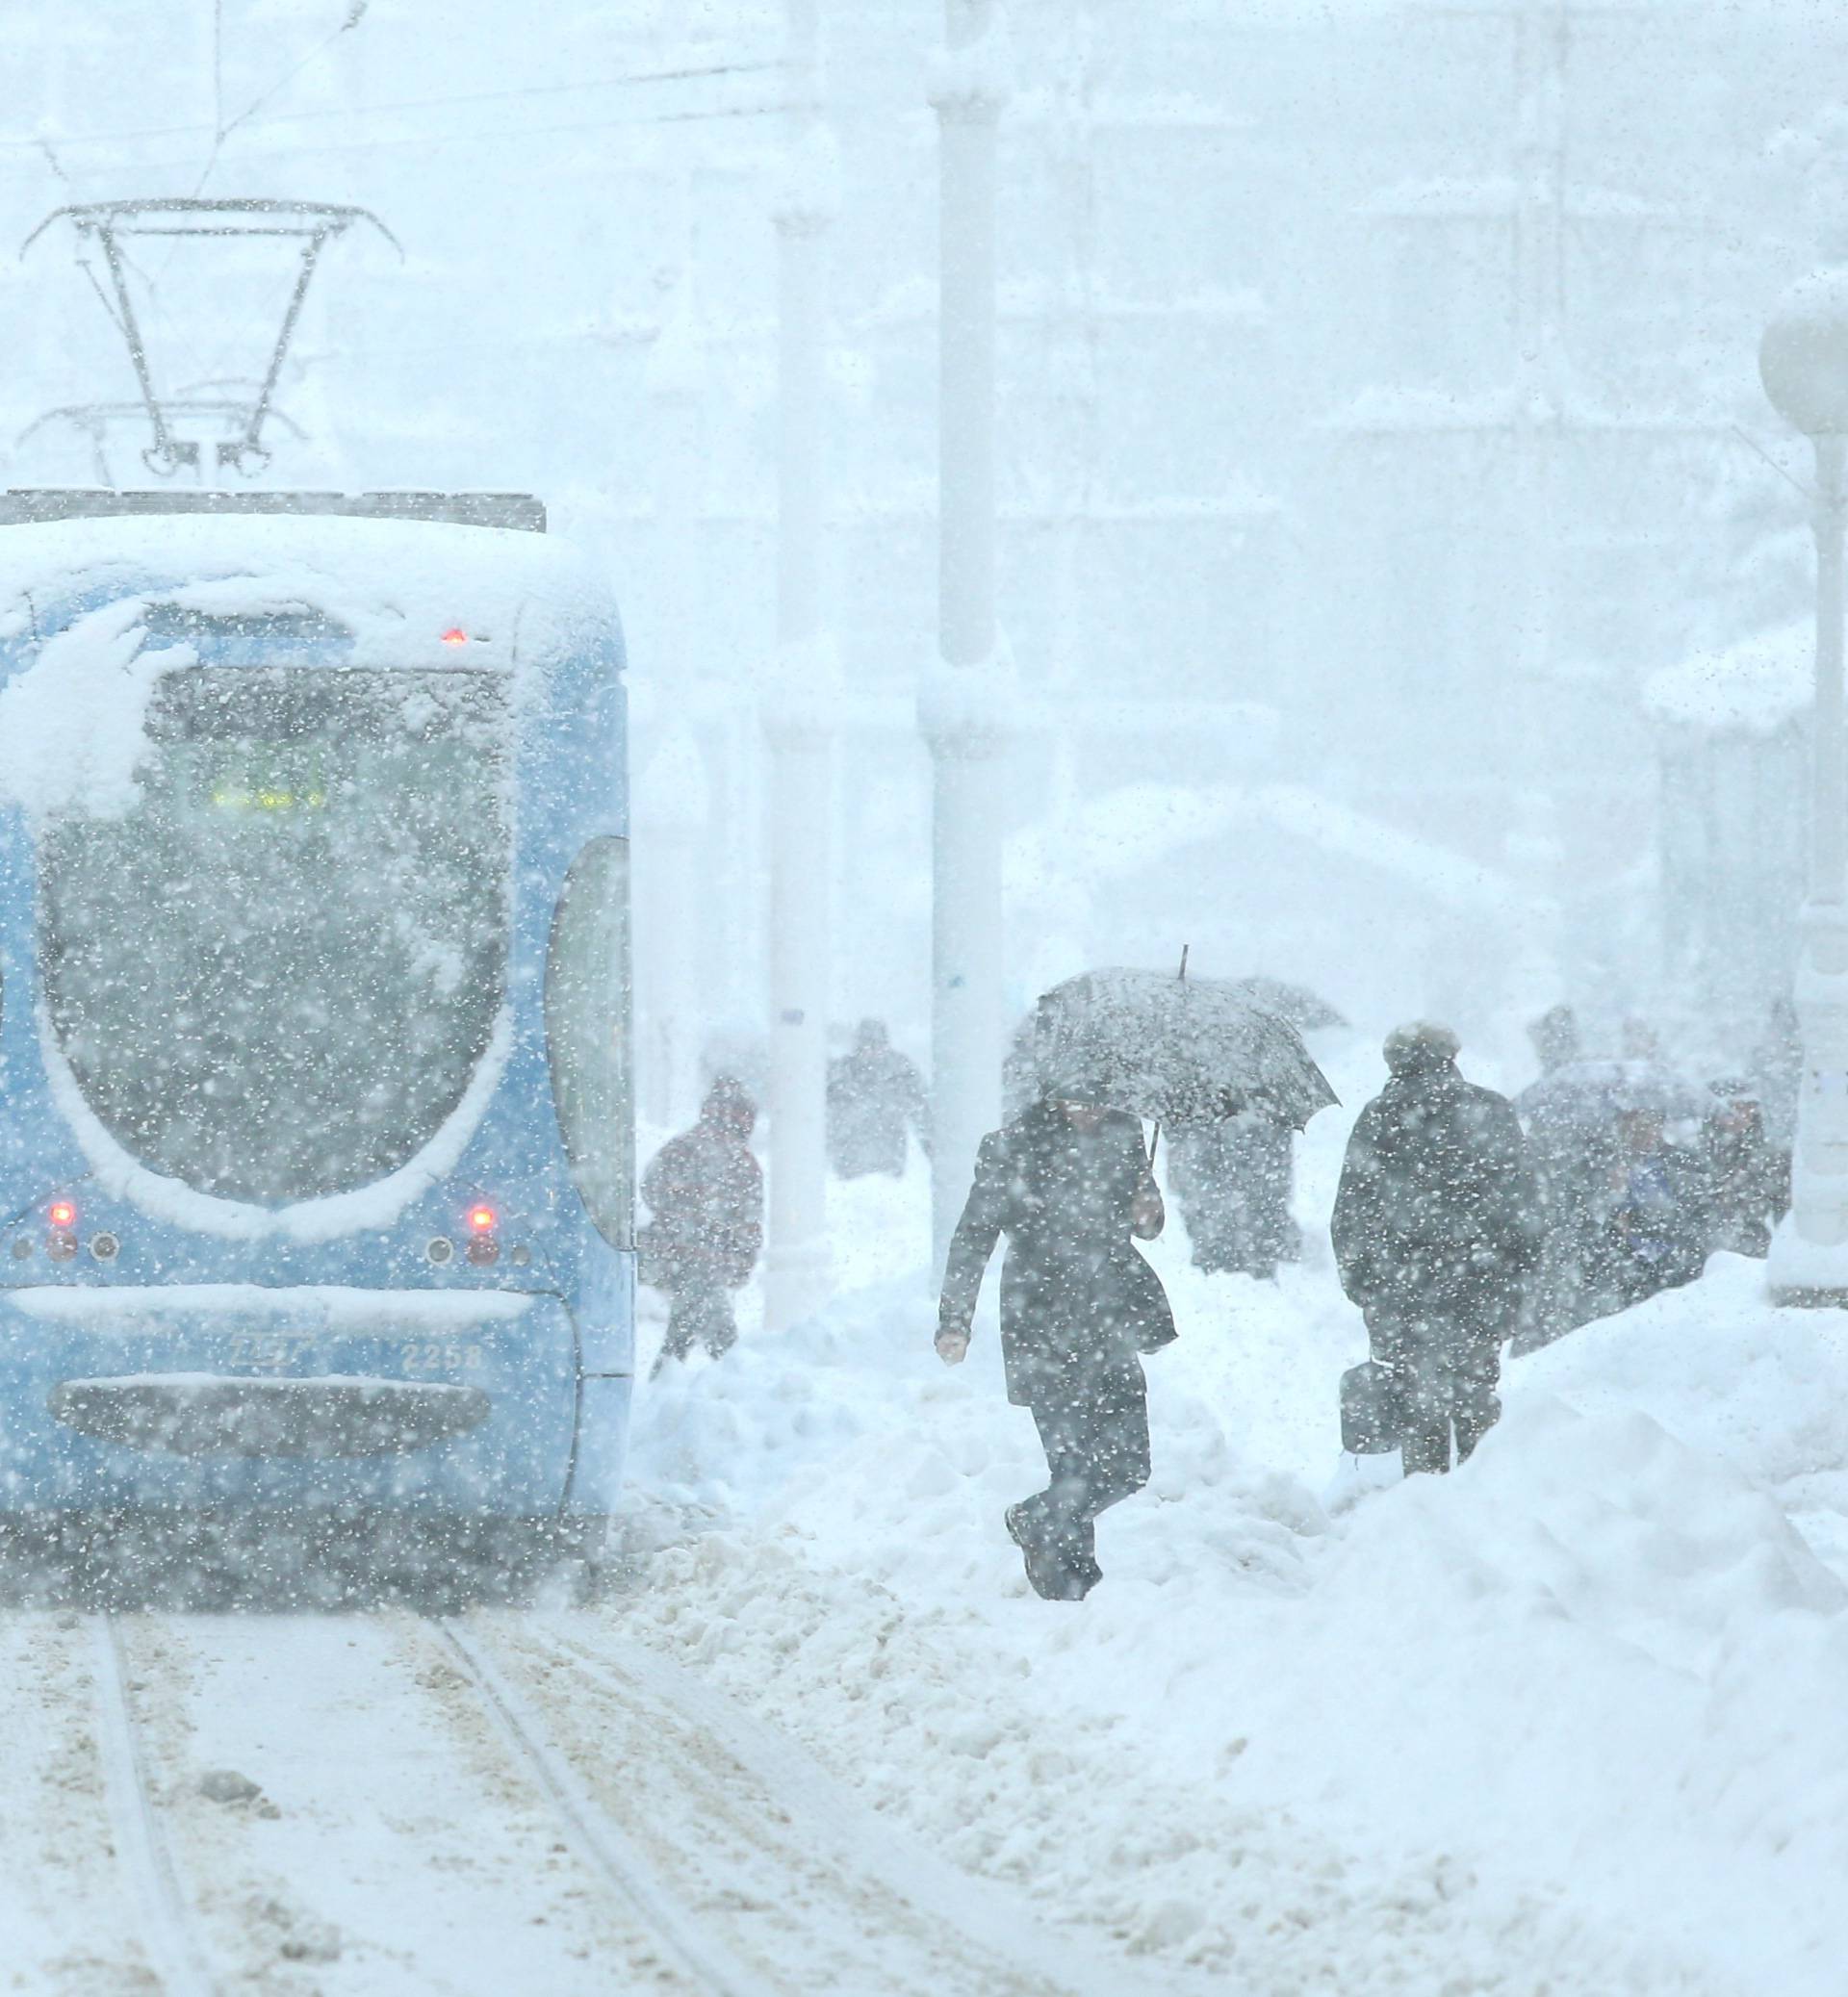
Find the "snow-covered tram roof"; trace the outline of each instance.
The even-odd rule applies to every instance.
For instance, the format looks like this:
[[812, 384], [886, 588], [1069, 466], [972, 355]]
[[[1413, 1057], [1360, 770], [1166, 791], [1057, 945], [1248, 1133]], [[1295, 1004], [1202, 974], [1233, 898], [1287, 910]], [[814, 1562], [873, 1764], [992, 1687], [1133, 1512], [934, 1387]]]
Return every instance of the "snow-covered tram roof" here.
[[164, 613], [227, 620], [276, 618], [279, 629], [324, 622], [339, 628], [341, 663], [362, 667], [499, 671], [510, 675], [516, 708], [544, 712], [553, 681], [620, 668], [620, 630], [613, 596], [593, 570], [568, 549], [534, 531], [401, 519], [163, 513], [0, 525], [0, 804], [23, 807], [35, 820], [70, 807], [105, 817], [133, 806], [146, 705], [158, 678], [199, 657], [194, 645], [157, 630]]
[[0, 678], [20, 668], [37, 639], [48, 639], [87, 609], [138, 598], [211, 616], [320, 614], [352, 632], [351, 663], [403, 666], [538, 667], [614, 639], [617, 610], [607, 585], [579, 556], [543, 534], [510, 528], [404, 519], [167, 513], [65, 520], [0, 527], [0, 647], [14, 656], [0, 662]]

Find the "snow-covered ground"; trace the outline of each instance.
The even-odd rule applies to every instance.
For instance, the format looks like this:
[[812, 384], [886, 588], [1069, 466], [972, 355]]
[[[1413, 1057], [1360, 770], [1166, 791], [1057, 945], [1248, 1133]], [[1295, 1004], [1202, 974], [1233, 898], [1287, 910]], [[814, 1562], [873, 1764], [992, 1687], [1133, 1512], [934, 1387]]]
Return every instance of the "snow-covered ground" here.
[[1334, 1385], [1365, 1342], [1331, 1270], [1324, 1222], [1344, 1117], [1307, 1142], [1300, 1211], [1311, 1232], [1305, 1264], [1274, 1286], [1194, 1272], [1177, 1228], [1157, 1251], [1183, 1338], [1149, 1362], [1156, 1466], [1152, 1486], [1100, 1523], [1105, 1583], [1082, 1605], [1044, 1603], [1027, 1591], [1001, 1509], [1044, 1478], [1029, 1417], [1004, 1400], [991, 1314], [968, 1366], [952, 1373], [931, 1352], [922, 1176], [833, 1189], [842, 1295], [820, 1320], [778, 1339], [755, 1331], [719, 1366], [697, 1360], [641, 1395], [634, 1418], [636, 1587], [599, 1613], [791, 1731], [891, 1818], [973, 1873], [1020, 1886], [1049, 1921], [1115, 1939], [1193, 1988], [1276, 1992], [1839, 1992], [1848, 1918], [1834, 1889], [1848, 1860], [1848, 1328], [1839, 1313], [1773, 1312], [1762, 1299], [1762, 1266], [1718, 1257], [1705, 1280], [1511, 1366], [1502, 1422], [1461, 1474], [1381, 1487], [1338, 1455]]
[[[11, 1782], [0, 1823], [0, 1988], [46, 1997], [243, 1987], [326, 1997], [647, 1989], [837, 1992], [843, 1997], [1106, 1997], [1188, 1992], [1835, 1997], [1848, 1933], [1836, 1889], [1848, 1854], [1848, 1319], [1769, 1309], [1759, 1265], [1718, 1257], [1705, 1279], [1511, 1366], [1504, 1420], [1459, 1474], [1406, 1484], [1362, 1476], [1337, 1450], [1334, 1384], [1365, 1341], [1333, 1278], [1324, 1225], [1349, 1111], [1316, 1119], [1299, 1172], [1306, 1259], [1274, 1286], [1194, 1272], [1178, 1226], [1156, 1249], [1183, 1337], [1149, 1362], [1156, 1478], [1099, 1527], [1105, 1583], [1082, 1605], [1031, 1596], [1000, 1512], [1042, 1476], [1029, 1418], [1004, 1401], [990, 1300], [969, 1365], [948, 1371], [932, 1353], [923, 1174], [832, 1188], [838, 1300], [815, 1322], [772, 1337], [748, 1299], [741, 1344], [719, 1365], [699, 1358], [639, 1393], [620, 1586], [599, 1606], [481, 1610], [449, 1624], [397, 1608], [336, 1616], [13, 1609], [0, 1623]], [[1350, 1106], [1377, 1078], [1359, 1056], [1331, 1065]]]

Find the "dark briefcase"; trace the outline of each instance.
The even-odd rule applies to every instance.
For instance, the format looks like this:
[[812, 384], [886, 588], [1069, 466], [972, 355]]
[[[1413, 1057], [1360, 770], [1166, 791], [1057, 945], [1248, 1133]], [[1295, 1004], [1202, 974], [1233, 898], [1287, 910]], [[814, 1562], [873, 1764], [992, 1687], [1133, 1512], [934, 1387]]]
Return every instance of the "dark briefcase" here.
[[1403, 1412], [1398, 1377], [1392, 1370], [1370, 1359], [1345, 1371], [1340, 1382], [1340, 1408], [1343, 1449], [1355, 1454], [1382, 1454], [1400, 1447]]

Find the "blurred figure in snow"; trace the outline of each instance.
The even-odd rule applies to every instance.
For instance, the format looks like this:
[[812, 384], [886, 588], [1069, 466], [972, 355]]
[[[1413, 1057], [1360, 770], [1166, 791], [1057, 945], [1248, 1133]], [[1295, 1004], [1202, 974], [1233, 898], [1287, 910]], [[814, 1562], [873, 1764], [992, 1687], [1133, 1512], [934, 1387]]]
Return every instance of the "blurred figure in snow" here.
[[1605, 1192], [1616, 1153], [1613, 1124], [1594, 1090], [1572, 1086], [1582, 1055], [1578, 1025], [1571, 1009], [1560, 1004], [1538, 1017], [1527, 1029], [1542, 1073], [1515, 1098], [1544, 1221], [1543, 1259], [1525, 1291], [1515, 1352], [1535, 1350], [1597, 1316], [1609, 1254], [1604, 1233]]
[[1528, 1024], [1527, 1034], [1538, 1059], [1542, 1080], [1580, 1058], [1580, 1038], [1576, 1014], [1568, 1005], [1556, 1004]]
[[652, 1217], [637, 1239], [642, 1281], [666, 1292], [672, 1302], [665, 1340], [653, 1372], [657, 1373], [668, 1359], [685, 1359], [697, 1339], [715, 1359], [734, 1344], [737, 1333], [731, 1292], [747, 1283], [762, 1247], [763, 1176], [748, 1141], [756, 1122], [756, 1106], [737, 1081], [721, 1075], [708, 1091], [697, 1125], [663, 1145], [642, 1175], [641, 1191]]
[[984, 1272], [1000, 1236], [1009, 1237], [1001, 1282], [1001, 1334], [1009, 1400], [1031, 1410], [1048, 1460], [1048, 1488], [1006, 1509], [1006, 1527], [1022, 1550], [1029, 1583], [1047, 1600], [1080, 1600], [1101, 1576], [1094, 1550], [1094, 1521], [1102, 1511], [1144, 1486], [1151, 1471], [1145, 1384], [1140, 1357], [1175, 1338], [1173, 1321], [1159, 1279], [1132, 1243], [1159, 1236], [1166, 1219], [1138, 1118], [1096, 1105], [1082, 1081], [1051, 1085], [1040, 1098], [982, 1142], [970, 1193], [950, 1246], [940, 1301], [936, 1348], [947, 1365], [964, 1359]]
[[1702, 1138], [1704, 1189], [1708, 1206], [1707, 1248], [1760, 1258], [1768, 1255], [1772, 1232], [1786, 1198], [1787, 1168], [1765, 1139], [1760, 1104], [1751, 1084], [1741, 1079], [1712, 1083], [1713, 1107], [1704, 1124]]
[[1293, 1152], [1292, 1133], [1269, 1118], [1247, 1113], [1207, 1125], [1175, 1128], [1170, 1141], [1168, 1179], [1188, 1232], [1194, 1264], [1206, 1272], [1236, 1272], [1274, 1281], [1279, 1263], [1300, 1260], [1300, 1235], [1291, 1213]]
[[1681, 1287], [1701, 1277], [1708, 1248], [1709, 1211], [1703, 1159], [1697, 1147], [1671, 1140], [1663, 1116], [1654, 1109], [1638, 1107], [1626, 1112], [1618, 1118], [1618, 1156], [1612, 1174], [1606, 1226], [1610, 1243], [1612, 1291], [1604, 1308], [1618, 1311], [1669, 1288]]
[[1500, 1345], [1509, 1334], [1540, 1249], [1540, 1223], [1520, 1124], [1506, 1099], [1463, 1079], [1454, 1064], [1459, 1043], [1448, 1028], [1422, 1023], [1397, 1029], [1384, 1043], [1390, 1080], [1360, 1115], [1348, 1144], [1332, 1220], [1333, 1242], [1344, 1291], [1365, 1313], [1373, 1361], [1391, 1377], [1393, 1398], [1401, 1410], [1400, 1447], [1405, 1472], [1449, 1471], [1453, 1427], [1457, 1461], [1465, 1460], [1499, 1416]]
[[915, 1128], [922, 1150], [929, 1154], [928, 1106], [923, 1080], [915, 1064], [891, 1045], [885, 1022], [869, 1017], [860, 1022], [853, 1051], [829, 1063], [826, 1102], [828, 1152], [833, 1170], [843, 1179], [881, 1173], [900, 1178], [905, 1170], [909, 1132]]
[[1621, 1050], [1624, 1061], [1657, 1064], [1661, 1059], [1660, 1037], [1656, 1028], [1644, 1019], [1633, 1015], [1623, 1021], [1621, 1036]]

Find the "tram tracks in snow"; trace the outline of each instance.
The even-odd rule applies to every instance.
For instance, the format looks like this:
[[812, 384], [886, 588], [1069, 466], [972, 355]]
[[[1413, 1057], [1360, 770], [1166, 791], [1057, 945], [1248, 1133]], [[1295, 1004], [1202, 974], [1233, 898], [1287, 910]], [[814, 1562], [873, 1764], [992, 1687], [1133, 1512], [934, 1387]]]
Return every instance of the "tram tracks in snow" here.
[[134, 1704], [131, 1675], [117, 1620], [104, 1611], [92, 1620], [92, 1663], [97, 1694], [97, 1744], [115, 1856], [136, 1913], [139, 1943], [165, 1997], [214, 1997], [218, 1987], [200, 1938], [197, 1915], [186, 1893], [150, 1780], [141, 1724]]
[[[339, 1987], [499, 1989], [530, 1971], [563, 1993], [603, 1989], [612, 1972], [668, 1997], [806, 1997], [817, 1991], [908, 1997], [1129, 1997], [1166, 1983], [1106, 1963], [1038, 1928], [1014, 1895], [969, 1879], [883, 1821], [789, 1740], [661, 1654], [598, 1627], [541, 1617], [292, 1619], [284, 1626], [225, 1617], [143, 1620], [89, 1616], [101, 1788], [120, 1899], [141, 1959], [164, 1997], [215, 1997], [274, 1960], [278, 1940], [249, 1911], [307, 1894], [298, 1917], [343, 1937]], [[187, 1771], [194, 1760], [246, 1770], [261, 1780], [261, 1810], [201, 1807]], [[354, 1822], [371, 1825], [378, 1863], [358, 1870], [341, 1862]], [[484, 1832], [503, 1849], [499, 1873], [478, 1869]]]
[[566, 1755], [552, 1742], [545, 1725], [474, 1635], [446, 1622], [438, 1632], [455, 1666], [477, 1694], [504, 1748], [550, 1802], [581, 1861], [618, 1893], [698, 1985], [713, 1997], [770, 1997], [770, 1986], [711, 1934], [702, 1932], [699, 1916], [684, 1905], [629, 1835], [597, 1805]]
[[[495, 1637], [461, 1639], [489, 1672], [495, 1652], [535, 1689], [521, 1698], [535, 1734], [547, 1728], [546, 1707], [560, 1715], [547, 1754], [593, 1813], [597, 1772], [618, 1784], [619, 1806], [666, 1855], [658, 1868], [629, 1840], [636, 1865], [658, 1882], [671, 1866], [682, 1883], [655, 1889], [681, 1908], [685, 1920], [730, 1928], [755, 1965], [747, 1987], [786, 1993], [879, 1991], [889, 1997], [1155, 1997], [1173, 1987], [1158, 1971], [1106, 1959], [1040, 1925], [1014, 1893], [965, 1874], [890, 1824], [824, 1770], [804, 1749], [656, 1651], [617, 1638], [609, 1628], [569, 1632], [544, 1618], [494, 1619]], [[726, 1889], [715, 1894], [689, 1857], [704, 1846], [723, 1863]]]

